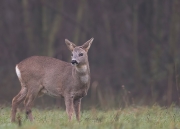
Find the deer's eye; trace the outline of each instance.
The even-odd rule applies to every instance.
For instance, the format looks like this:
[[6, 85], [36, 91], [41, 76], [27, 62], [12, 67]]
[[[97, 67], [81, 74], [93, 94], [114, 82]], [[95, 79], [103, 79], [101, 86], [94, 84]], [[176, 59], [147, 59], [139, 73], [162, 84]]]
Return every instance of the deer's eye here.
[[83, 53], [80, 53], [79, 56], [83, 56]]
[[73, 55], [74, 54], [70, 55], [73, 56]]

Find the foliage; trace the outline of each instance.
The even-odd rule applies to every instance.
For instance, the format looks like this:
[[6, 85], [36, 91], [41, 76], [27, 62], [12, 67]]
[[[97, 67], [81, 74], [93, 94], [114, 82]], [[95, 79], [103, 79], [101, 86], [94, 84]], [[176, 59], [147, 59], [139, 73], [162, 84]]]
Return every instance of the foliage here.
[[[180, 50], [179, 52], [180, 44], [180, 0], [72, 0], [74, 1], [61, 0], [0, 0], [0, 89], [0, 103], [10, 102], [20, 89], [19, 83], [14, 68], [17, 63], [30, 56], [36, 55], [51, 56], [65, 61], [70, 62], [70, 54], [64, 42], [66, 38], [78, 45], [80, 45], [92, 37], [94, 37], [93, 43], [88, 55], [91, 71], [92, 82], [91, 93], [87, 97], [93, 106], [100, 103], [101, 108], [108, 103], [110, 105], [112, 101], [107, 101], [107, 97], [110, 100], [115, 100], [122, 91], [121, 86], [124, 85], [130, 93], [135, 102], [146, 104], [157, 102], [164, 105], [170, 105], [175, 102], [180, 104]], [[53, 99], [46, 102], [49, 103], [53, 102]], [[118, 103], [118, 100], [113, 103]]]
[[[118, 129], [122, 128], [129, 129], [174, 129], [180, 127], [180, 109], [174, 106], [172, 106], [168, 108], [156, 106], [151, 106], [153, 107], [129, 107], [124, 109], [120, 109], [103, 111], [92, 109], [87, 111], [83, 111], [80, 123], [78, 123], [75, 119], [75, 117], [70, 123], [68, 120], [65, 111], [61, 111], [57, 109], [47, 110], [34, 109], [33, 112], [34, 116], [34, 120], [33, 123], [30, 122], [24, 118], [22, 112], [18, 113], [21, 117], [21, 121], [22, 125], [19, 129], [48, 129], [50, 128], [57, 129], [61, 128], [66, 129], [79, 129], [83, 128], [90, 129], [110, 129], [108, 128], [114, 129]], [[10, 108], [1, 108], [0, 113], [0, 129], [17, 129], [19, 128], [18, 124], [11, 124], [10, 121]]]

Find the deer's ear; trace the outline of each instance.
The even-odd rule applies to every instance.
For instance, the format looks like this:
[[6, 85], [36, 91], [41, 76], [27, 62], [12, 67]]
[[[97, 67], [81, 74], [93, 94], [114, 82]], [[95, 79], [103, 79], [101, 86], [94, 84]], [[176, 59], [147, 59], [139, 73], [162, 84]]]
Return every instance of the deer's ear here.
[[92, 38], [86, 42], [82, 45], [82, 47], [87, 53], [89, 49], [94, 39], [95, 38]]
[[65, 42], [67, 46], [70, 51], [74, 51], [72, 50], [77, 46], [75, 44], [71, 42], [67, 39], [65, 39]]

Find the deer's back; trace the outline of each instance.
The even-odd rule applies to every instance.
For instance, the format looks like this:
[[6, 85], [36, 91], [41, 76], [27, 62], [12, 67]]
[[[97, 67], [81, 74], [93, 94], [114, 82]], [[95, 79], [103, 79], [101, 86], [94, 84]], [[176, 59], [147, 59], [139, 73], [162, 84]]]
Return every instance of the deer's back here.
[[27, 83], [25, 84], [31, 83], [35, 83], [39, 82], [42, 85], [47, 87], [48, 85], [53, 84], [56, 88], [59, 83], [59, 85], [63, 83], [63, 79], [64, 81], [67, 77], [67, 76], [71, 75], [72, 69], [72, 68], [71, 64], [54, 58], [49, 57], [37, 56], [32, 56], [34, 57], [30, 57], [24, 60], [17, 65], [20, 71], [23, 83]]

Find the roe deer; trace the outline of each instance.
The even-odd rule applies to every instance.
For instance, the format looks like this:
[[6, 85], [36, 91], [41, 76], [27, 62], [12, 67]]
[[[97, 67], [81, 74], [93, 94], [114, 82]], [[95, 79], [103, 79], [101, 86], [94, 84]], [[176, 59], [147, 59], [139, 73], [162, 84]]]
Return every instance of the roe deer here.
[[90, 72], [88, 58], [88, 51], [94, 39], [92, 38], [81, 46], [77, 46], [73, 43], [66, 39], [65, 40], [66, 45], [72, 53], [72, 59], [71, 64], [54, 58], [49, 57], [37, 56], [30, 57], [17, 64], [15, 69], [18, 77], [21, 84], [21, 89], [19, 93], [13, 98], [12, 102], [11, 121], [15, 123], [15, 119], [17, 110], [17, 106], [24, 100], [25, 109], [27, 118], [31, 121], [33, 120], [31, 109], [34, 101], [36, 97], [46, 94], [56, 97], [63, 97], [65, 101], [66, 110], [69, 120], [73, 119], [72, 118], [73, 112], [75, 110], [76, 118], [79, 122], [80, 118], [80, 113], [81, 99], [86, 96], [90, 85]]

